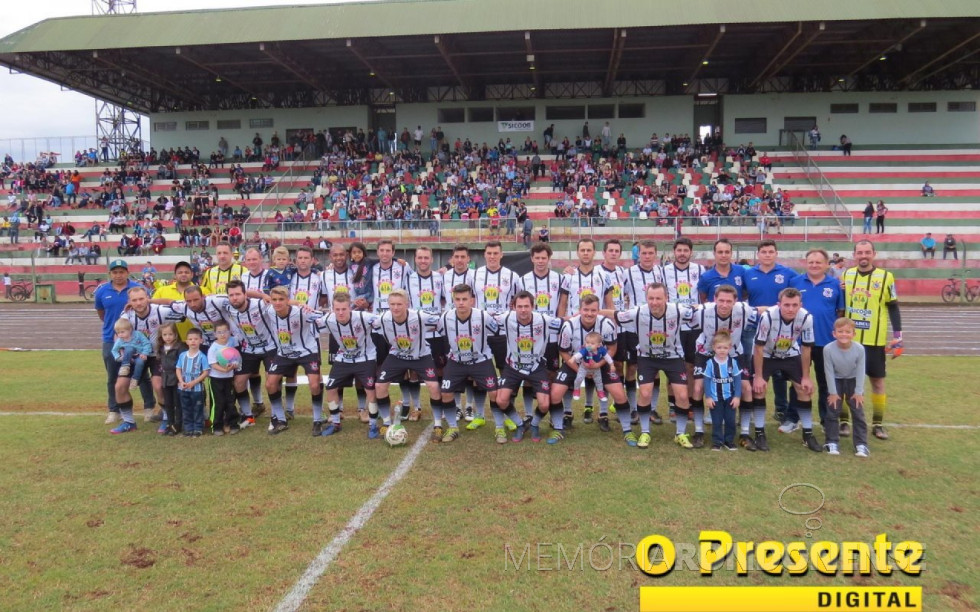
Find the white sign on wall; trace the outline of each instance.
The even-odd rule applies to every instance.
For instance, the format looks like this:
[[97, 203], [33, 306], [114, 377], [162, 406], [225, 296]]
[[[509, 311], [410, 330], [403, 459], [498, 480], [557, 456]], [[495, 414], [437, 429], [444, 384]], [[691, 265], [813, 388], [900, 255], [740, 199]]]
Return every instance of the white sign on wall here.
[[534, 120], [525, 120], [523, 121], [498, 121], [498, 132], [534, 132]]

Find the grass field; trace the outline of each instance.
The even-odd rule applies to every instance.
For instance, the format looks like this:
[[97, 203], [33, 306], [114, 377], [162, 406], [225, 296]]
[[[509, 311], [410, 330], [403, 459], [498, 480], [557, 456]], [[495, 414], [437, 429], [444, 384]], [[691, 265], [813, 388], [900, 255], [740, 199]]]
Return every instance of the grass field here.
[[[351, 610], [636, 610], [639, 585], [922, 585], [927, 610], [980, 610], [980, 589], [975, 568], [980, 510], [978, 430], [893, 427], [890, 442], [873, 441], [870, 461], [854, 458], [846, 444], [841, 457], [814, 454], [770, 427], [771, 453], [685, 451], [670, 443], [668, 426], [654, 428], [654, 445], [646, 452], [628, 448], [616, 436], [582, 425], [558, 448], [529, 442], [496, 446], [490, 429], [466, 434], [453, 445], [428, 445], [409, 472], [310, 592], [304, 609]], [[92, 413], [80, 417], [6, 416], [0, 439], [0, 513], [0, 589], [8, 609], [271, 609], [282, 599], [318, 552], [337, 535], [409, 451], [366, 439], [361, 424], [350, 422], [337, 438], [310, 438], [307, 395], [292, 429], [275, 438], [256, 428], [232, 438], [164, 439], [141, 425], [137, 434], [115, 437], [102, 425], [104, 384], [97, 352], [71, 353], [0, 353], [4, 412], [58, 411]], [[700, 529], [728, 530], [737, 540], [855, 540], [868, 542], [885, 532], [891, 541], [918, 540], [927, 547], [923, 576], [824, 577], [812, 572], [801, 580], [752, 572], [744, 578], [722, 569], [709, 579], [681, 568], [662, 578], [650, 578], [618, 559], [645, 536], [659, 532], [678, 542], [696, 542]], [[950, 374], [977, 368], [978, 359], [905, 357], [889, 365], [890, 411], [885, 421], [903, 424], [980, 425], [980, 380]], [[780, 510], [778, 497], [784, 486], [811, 482], [826, 495], [818, 529], [807, 539], [804, 518]], [[797, 489], [783, 499], [788, 508], [812, 508], [819, 499], [813, 490]], [[429, 422], [408, 424], [413, 441]], [[528, 544], [531, 556], [515, 566]], [[615, 560], [600, 545], [610, 544]]]

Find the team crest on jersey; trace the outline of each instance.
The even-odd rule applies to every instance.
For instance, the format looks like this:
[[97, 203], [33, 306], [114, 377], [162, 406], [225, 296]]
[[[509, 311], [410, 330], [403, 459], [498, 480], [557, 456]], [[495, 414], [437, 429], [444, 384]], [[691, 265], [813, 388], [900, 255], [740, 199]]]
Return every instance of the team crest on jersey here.
[[547, 392], [551, 391], [550, 390], [550, 381], [543, 381], [541, 384], [542, 391]]
[[457, 344], [458, 348], [462, 351], [468, 352], [472, 350], [474, 345], [473, 337], [466, 336], [462, 335], [457, 337]]
[[496, 302], [498, 299], [500, 294], [500, 290], [497, 286], [491, 285], [487, 285], [484, 289], [484, 296], [487, 301]]
[[881, 289], [882, 285], [880, 281], [873, 281], [871, 285], [873, 289], [877, 291]]
[[774, 282], [778, 284], [781, 284], [785, 282], [785, 276], [782, 274], [776, 274], [774, 277]]
[[353, 326], [352, 329], [355, 334], [361, 334], [363, 331], [363, 327], [358, 323]]
[[735, 285], [737, 286], [741, 286], [742, 284], [742, 278], [740, 277], [736, 277], [734, 280]]
[[618, 284], [616, 284], [612, 286], [612, 295], [614, 299], [617, 299], [621, 297], [622, 293], [622, 287]]
[[517, 338], [517, 347], [519, 352], [524, 353], [528, 353], [532, 352], [534, 344], [533, 338], [525, 336], [522, 336]]
[[496, 385], [496, 381], [495, 377], [486, 377], [485, 380], [485, 385], [489, 388], [495, 387]]
[[396, 345], [400, 350], [405, 351], [409, 350], [412, 346], [412, 341], [410, 337], [402, 336], [398, 336], [396, 339]]
[[427, 377], [430, 378], [434, 378], [435, 376], [435, 370], [432, 368], [427, 368], [425, 371]]
[[482, 330], [482, 326], [478, 323], [473, 323], [472, 328], [473, 334], [478, 335], [480, 334]]
[[673, 320], [671, 320], [667, 322], [667, 329], [670, 330], [676, 329], [677, 325], [677, 321]]
[[535, 336], [539, 336], [542, 334], [543, 330], [543, 326], [539, 325], [536, 325], [532, 327], [532, 331]]
[[687, 382], [687, 373], [685, 372], [681, 372], [680, 375], [680, 380], [683, 382]]
[[833, 289], [828, 287], [823, 289], [823, 297], [827, 298], [831, 298], [833, 295]]
[[374, 385], [375, 380], [373, 376], [367, 376], [365, 380], [366, 386], [370, 387]]
[[410, 324], [412, 325], [409, 325], [409, 330], [410, 334], [415, 335], [419, 334], [419, 329], [418, 325], [414, 324]]

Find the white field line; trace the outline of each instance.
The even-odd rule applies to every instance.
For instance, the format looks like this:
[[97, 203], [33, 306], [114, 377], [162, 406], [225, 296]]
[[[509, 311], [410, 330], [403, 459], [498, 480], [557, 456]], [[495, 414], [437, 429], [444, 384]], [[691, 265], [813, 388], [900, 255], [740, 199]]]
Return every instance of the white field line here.
[[275, 612], [294, 612], [302, 605], [310, 591], [354, 535], [364, 526], [393, 488], [408, 472], [429, 441], [432, 427], [431, 425], [424, 430], [408, 453], [375, 493], [358, 511], [328, 545], [322, 549], [303, 574], [275, 608]]

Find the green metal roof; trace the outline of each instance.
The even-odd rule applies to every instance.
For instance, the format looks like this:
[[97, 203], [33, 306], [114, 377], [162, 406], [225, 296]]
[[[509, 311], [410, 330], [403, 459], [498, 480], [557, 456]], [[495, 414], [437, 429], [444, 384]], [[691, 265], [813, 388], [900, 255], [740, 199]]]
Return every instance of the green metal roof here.
[[48, 19], [0, 39], [0, 54], [27, 52], [228, 44], [251, 42], [357, 38], [446, 33], [480, 33], [501, 31], [666, 26], [674, 25], [773, 22], [874, 20], [920, 18], [959, 18], [980, 16], [980, 0], [889, 0], [885, 1], [823, 0], [816, 2], [703, 0], [697, 4], [659, 0], [620, 0], [603, 4], [592, 0], [405, 0], [307, 6], [268, 7], [106, 16], [85, 16]]

